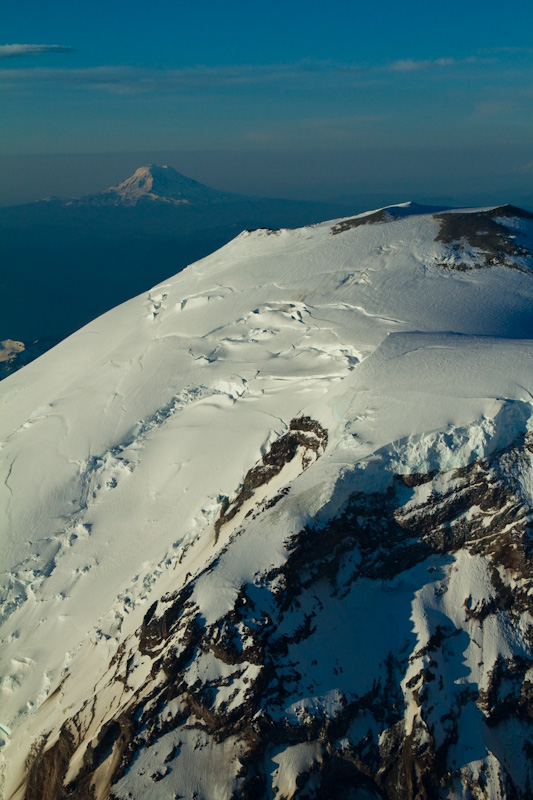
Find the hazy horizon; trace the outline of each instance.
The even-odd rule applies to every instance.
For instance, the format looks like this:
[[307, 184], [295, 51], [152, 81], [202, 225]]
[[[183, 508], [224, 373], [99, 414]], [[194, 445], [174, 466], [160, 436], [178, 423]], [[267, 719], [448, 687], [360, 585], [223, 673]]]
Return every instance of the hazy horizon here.
[[0, 84], [3, 94], [1, 205], [24, 203], [52, 195], [77, 196], [107, 188], [145, 163], [164, 163], [215, 188], [262, 196], [322, 201], [399, 202], [409, 199], [456, 204], [509, 202], [533, 205], [533, 49], [530, 42], [533, 6], [520, 2], [504, 15], [496, 2], [449, 2], [442, 7], [415, 0], [407, 8], [387, 0], [374, 8], [344, 1], [326, 11], [322, 4], [272, 2], [266, 10], [237, 0], [229, 7], [201, 0], [192, 7], [119, 1], [111, 5], [96, 0], [89, 13], [61, 2], [46, 7], [32, 0], [3, 10], [4, 45], [0, 45]]
[[439, 151], [440, 161], [436, 164], [436, 154], [429, 149], [396, 151], [387, 154], [378, 149], [361, 153], [306, 152], [294, 153], [264, 152], [259, 155], [252, 152], [182, 151], [143, 151], [127, 153], [14, 154], [0, 157], [0, 168], [3, 178], [0, 184], [0, 207], [23, 204], [49, 197], [74, 198], [98, 192], [125, 179], [139, 167], [151, 164], [167, 164], [187, 176], [220, 190], [255, 196], [330, 203], [389, 204], [410, 200], [438, 204], [465, 205], [481, 203], [510, 203], [533, 207], [533, 183], [528, 170], [513, 168], [513, 159], [495, 151], [484, 153], [474, 149], [461, 153]]

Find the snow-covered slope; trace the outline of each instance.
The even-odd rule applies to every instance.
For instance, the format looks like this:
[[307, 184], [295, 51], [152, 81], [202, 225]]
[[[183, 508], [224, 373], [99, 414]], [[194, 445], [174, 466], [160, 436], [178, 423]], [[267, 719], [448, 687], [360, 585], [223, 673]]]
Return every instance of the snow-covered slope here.
[[352, 218], [294, 230], [247, 232], [171, 279], [99, 318], [2, 383], [0, 414], [1, 500], [5, 522], [0, 541], [2, 616], [0, 655], [4, 798], [301, 798], [530, 797], [533, 699], [531, 528], [533, 493], [531, 415], [533, 384], [533, 224], [529, 214], [510, 207], [440, 212], [405, 204]]

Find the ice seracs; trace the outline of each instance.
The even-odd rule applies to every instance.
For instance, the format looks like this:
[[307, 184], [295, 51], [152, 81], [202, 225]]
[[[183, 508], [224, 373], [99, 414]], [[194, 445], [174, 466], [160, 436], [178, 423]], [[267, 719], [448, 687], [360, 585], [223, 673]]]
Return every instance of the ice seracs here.
[[2, 615], [0, 657], [5, 800], [75, 798], [218, 798], [321, 797], [391, 800], [529, 797], [533, 783], [531, 752], [533, 589], [533, 471], [532, 216], [511, 207], [447, 210], [402, 205], [300, 229], [244, 232], [220, 250], [88, 325], [2, 384], [0, 423], [0, 499], [6, 523], [0, 541]]

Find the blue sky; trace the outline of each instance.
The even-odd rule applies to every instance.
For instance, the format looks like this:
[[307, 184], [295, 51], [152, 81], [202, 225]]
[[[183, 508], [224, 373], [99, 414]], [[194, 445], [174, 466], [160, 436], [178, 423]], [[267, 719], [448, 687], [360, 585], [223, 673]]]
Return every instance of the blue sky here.
[[56, 0], [50, 3], [20, 0], [1, 11], [0, 81], [4, 121], [0, 133], [4, 183], [0, 202], [19, 202], [46, 194], [79, 194], [106, 186], [124, 176], [142, 160], [165, 161], [196, 178], [228, 190], [314, 199], [389, 194], [399, 200], [410, 196], [460, 199], [487, 192], [510, 192], [516, 202], [533, 194], [533, 3], [500, 4], [495, 2], [382, 2], [375, 4], [348, 2], [226, 2], [95, 2], [86, 5]]

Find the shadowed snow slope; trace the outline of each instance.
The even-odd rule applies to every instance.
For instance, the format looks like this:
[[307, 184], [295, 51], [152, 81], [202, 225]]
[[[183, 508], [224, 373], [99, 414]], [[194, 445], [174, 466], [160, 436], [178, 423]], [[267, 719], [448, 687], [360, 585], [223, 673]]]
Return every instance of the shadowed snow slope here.
[[108, 312], [2, 383], [0, 414], [0, 499], [4, 521], [0, 542], [0, 673], [2, 680], [0, 727], [4, 798], [310, 798], [527, 798], [532, 791], [530, 717], [533, 707], [531, 520], [533, 498], [531, 412], [533, 387], [532, 264], [533, 221], [515, 207], [446, 211], [405, 204], [297, 230], [247, 232], [175, 277]]

